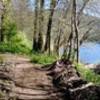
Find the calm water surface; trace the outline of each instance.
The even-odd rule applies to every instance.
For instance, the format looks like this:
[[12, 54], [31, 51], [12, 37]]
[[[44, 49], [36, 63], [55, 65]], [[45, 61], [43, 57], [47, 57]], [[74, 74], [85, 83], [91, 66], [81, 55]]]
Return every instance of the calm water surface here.
[[[87, 42], [89, 43], [85, 43], [80, 46], [79, 53], [79, 57], [81, 62], [84, 63], [90, 63], [95, 64], [96, 63], [100, 63], [100, 44], [96, 43], [95, 43]], [[59, 52], [60, 57], [63, 53], [63, 47], [61, 47], [59, 51]]]
[[100, 44], [96, 43], [84, 43], [84, 44], [80, 46], [80, 51], [79, 49], [80, 53], [79, 51], [80, 57], [80, 61], [84, 63], [91, 63], [95, 64], [96, 63], [100, 63]]

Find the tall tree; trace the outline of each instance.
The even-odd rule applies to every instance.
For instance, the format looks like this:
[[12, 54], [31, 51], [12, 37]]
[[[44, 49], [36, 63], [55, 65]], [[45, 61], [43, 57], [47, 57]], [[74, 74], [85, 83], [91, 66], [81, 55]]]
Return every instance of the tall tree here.
[[40, 0], [39, 3], [40, 3], [39, 14], [39, 27], [38, 40], [38, 47], [39, 51], [42, 51], [43, 47], [43, 27], [44, 23], [43, 25], [44, 19], [44, 13], [43, 15], [44, 9], [44, 0]]
[[49, 55], [50, 53], [50, 48], [51, 50], [50, 44], [51, 46], [50, 42], [51, 44], [51, 35], [52, 21], [54, 12], [56, 5], [57, 1], [56, 3], [56, 0], [51, 0], [50, 9], [50, 13], [48, 22], [47, 27], [46, 39], [45, 44], [44, 51], [48, 51]]
[[33, 42], [33, 50], [37, 51], [38, 49], [38, 42], [37, 37], [38, 33], [37, 30], [38, 18], [37, 20], [38, 14], [38, 2], [40, 1], [36, 0], [35, 1], [35, 7], [34, 14], [35, 12], [34, 17], [34, 29]]
[[43, 23], [44, 17], [43, 13], [44, 9], [44, 0], [35, 0], [35, 9], [34, 13], [35, 11], [34, 18], [34, 30], [33, 43], [33, 50], [38, 51], [42, 51], [43, 43]]
[[6, 20], [8, 19], [9, 15], [9, 7], [11, 0], [1, 0], [2, 6], [2, 11], [1, 18], [1, 22], [0, 35], [0, 42], [4, 42], [5, 38], [5, 34], [4, 33], [5, 29], [4, 25]]
[[[81, 20], [81, 17], [83, 13], [83, 9], [84, 10], [86, 6], [89, 1], [90, 0], [83, 0], [83, 4], [81, 8], [80, 8], [78, 12], [77, 8], [76, 10], [77, 6], [76, 0], [71, 0], [70, 3], [71, 7], [70, 5], [71, 11], [71, 23], [69, 24], [71, 24], [70, 28], [71, 26], [71, 31], [67, 42], [68, 46], [65, 47], [63, 56], [67, 57], [69, 59], [74, 60], [75, 56], [78, 63], [79, 59], [79, 41], [80, 43], [79, 36], [79, 26], [81, 23], [80, 24]], [[83, 35], [84, 36], [80, 39], [83, 40], [82, 38], [86, 38], [88, 36], [87, 33], [90, 32], [91, 28], [90, 27], [88, 31], [85, 31], [87, 32]], [[91, 24], [91, 22], [87, 23], [90, 24]], [[68, 49], [68, 52], [65, 51]]]
[[75, 47], [76, 55], [76, 59], [78, 63], [79, 59], [79, 36], [78, 32], [77, 19], [76, 6], [76, 0], [73, 0], [73, 9], [72, 7], [73, 11], [73, 21], [74, 29], [75, 37], [76, 49]]
[[6, 10], [5, 12], [5, 6], [3, 1], [1, 1], [2, 3], [3, 8], [2, 11], [1, 19], [1, 23], [0, 34], [0, 42], [3, 42], [4, 41], [4, 37], [3, 30], [4, 30], [3, 27], [4, 19], [6, 12], [5, 14]]

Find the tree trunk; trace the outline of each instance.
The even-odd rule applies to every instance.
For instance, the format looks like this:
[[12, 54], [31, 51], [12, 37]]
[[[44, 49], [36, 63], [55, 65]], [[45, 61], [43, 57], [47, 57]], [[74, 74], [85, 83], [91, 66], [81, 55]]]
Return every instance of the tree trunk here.
[[3, 21], [3, 16], [1, 19], [2, 23], [1, 23], [0, 36], [0, 42], [4, 42], [4, 36], [3, 32], [4, 28], [3, 30], [3, 24], [2, 26], [3, 22], [2, 19]]
[[3, 8], [3, 12], [1, 16], [1, 23], [0, 36], [0, 42], [4, 42], [4, 27], [3, 27], [5, 15], [6, 13], [5, 8], [5, 6], [2, 1]]
[[35, 17], [34, 22], [34, 30], [33, 43], [33, 52], [34, 50], [37, 51], [38, 50], [38, 46], [37, 33], [37, 22], [38, 18], [37, 20], [38, 12], [38, 0], [35, 0], [35, 12], [34, 19]]
[[42, 51], [43, 45], [43, 22], [44, 18], [43, 14], [44, 6], [44, 0], [40, 0], [40, 4], [39, 13], [39, 28], [38, 41], [38, 47], [39, 51]]
[[33, 44], [33, 50], [41, 52], [39, 51], [42, 51], [43, 43], [43, 21], [44, 15], [43, 17], [44, 4], [44, 0], [35, 0], [35, 13], [34, 26], [34, 31]]
[[50, 7], [51, 11], [50, 12], [49, 19], [47, 27], [46, 39], [45, 44], [44, 51], [48, 51], [48, 52], [50, 56], [50, 51], [51, 47], [50, 46], [51, 38], [51, 34], [52, 22], [54, 11], [54, 9], [56, 5], [56, 0], [51, 0], [51, 4]]
[[65, 56], [64, 54], [65, 58], [67, 55], [67, 59], [69, 59], [74, 60], [75, 56], [78, 63], [79, 59], [79, 39], [78, 30], [77, 21], [76, 8], [76, 0], [72, 0], [71, 5], [72, 3], [71, 9], [72, 7], [71, 18], [71, 31], [68, 41], [68, 48], [69, 50], [66, 54], [66, 47], [64, 52]]
[[78, 63], [79, 61], [79, 37], [78, 32], [77, 21], [76, 8], [76, 0], [73, 0], [73, 19], [74, 29], [76, 37], [76, 59]]

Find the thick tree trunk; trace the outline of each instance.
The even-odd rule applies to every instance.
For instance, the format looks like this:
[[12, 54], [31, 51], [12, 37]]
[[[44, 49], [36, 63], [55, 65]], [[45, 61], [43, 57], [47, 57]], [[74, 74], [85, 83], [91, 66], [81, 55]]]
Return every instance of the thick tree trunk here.
[[33, 49], [32, 47], [33, 51], [35, 50], [36, 52], [38, 49], [38, 43], [37, 34], [38, 36], [37, 29], [37, 25], [38, 17], [37, 19], [38, 15], [38, 0], [35, 0], [35, 12], [34, 19], [35, 17], [34, 22], [34, 29], [33, 42]]
[[0, 35], [0, 42], [4, 42], [4, 27], [3, 27], [5, 15], [5, 6], [3, 4], [4, 9], [3, 7], [3, 14], [1, 16], [1, 22]]
[[43, 25], [44, 17], [43, 13], [44, 9], [44, 0], [40, 0], [40, 4], [39, 13], [39, 27], [38, 40], [38, 47], [39, 51], [42, 51], [43, 47], [43, 27], [44, 23]]
[[34, 19], [35, 17], [34, 22], [34, 30], [33, 43], [33, 50], [41, 52], [39, 51], [42, 51], [43, 45], [43, 23], [44, 15], [43, 17], [44, 4], [44, 0], [35, 0], [35, 14]]
[[56, 4], [56, 0], [51, 0], [51, 4], [50, 9], [51, 11], [50, 12], [49, 19], [47, 27], [46, 39], [45, 44], [44, 51], [48, 51], [49, 55], [50, 53], [50, 48], [51, 50], [50, 44], [51, 46], [50, 42], [51, 44], [51, 34], [52, 22], [54, 11]]

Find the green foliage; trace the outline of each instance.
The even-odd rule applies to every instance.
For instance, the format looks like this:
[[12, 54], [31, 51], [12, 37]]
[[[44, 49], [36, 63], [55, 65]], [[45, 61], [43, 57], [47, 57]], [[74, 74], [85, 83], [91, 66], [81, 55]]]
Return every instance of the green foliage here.
[[57, 57], [54, 55], [50, 55], [50, 56], [46, 54], [42, 54], [34, 53], [31, 58], [31, 61], [35, 63], [42, 64], [44, 65], [52, 63], [56, 60], [57, 60]]
[[17, 27], [15, 22], [11, 21], [10, 17], [8, 16], [10, 15], [5, 14], [4, 17], [2, 28], [4, 30], [2, 31], [4, 36], [4, 42], [0, 43], [0, 52], [4, 52], [19, 53], [29, 53], [31, 49], [31, 44], [29, 40], [28, 42], [27, 36], [26, 38], [25, 33], [21, 32], [18, 31]]
[[4, 9], [6, 10], [3, 10], [3, 16], [2, 14], [3, 18], [1, 21], [3, 22], [1, 22], [2, 24], [2, 28], [1, 26], [2, 30], [2, 34], [4, 35], [4, 40], [6, 41], [10, 41], [10, 40], [12, 37], [13, 36], [17, 33], [17, 29], [16, 24], [14, 21], [12, 21], [10, 14], [11, 13], [10, 10], [10, 6], [11, 0], [3, 0], [3, 4], [5, 8]]
[[18, 53], [25, 54], [23, 53], [28, 54], [29, 53], [31, 49], [31, 47], [30, 43], [31, 45], [30, 41], [28, 41], [25, 35], [25, 33], [19, 32], [20, 33], [16, 33], [16, 34], [12, 36], [13, 37], [9, 39], [11, 40], [3, 43], [0, 43], [0, 52], [6, 53], [4, 52]]
[[28, 48], [24, 45], [23, 45], [16, 43], [12, 44], [14, 43], [8, 42], [10, 43], [0, 43], [0, 52], [5, 53], [5, 52], [18, 53], [28, 53], [29, 52], [29, 48]]
[[32, 46], [31, 41], [28, 40], [25, 34], [26, 33], [20, 32], [19, 32], [14, 36], [12, 37], [11, 41], [12, 43], [16, 43], [22, 46], [24, 46], [30, 49], [31, 49]]
[[11, 20], [8, 12], [7, 11], [4, 15], [4, 19], [2, 21], [2, 25], [3, 33], [7, 41], [8, 40], [9, 41], [12, 37], [12, 36], [16, 35], [17, 31], [17, 27], [15, 22]]
[[100, 75], [95, 74], [95, 72], [93, 72], [93, 71], [89, 69], [84, 67], [82, 64], [77, 64], [79, 65], [76, 65], [78, 70], [83, 78], [89, 82], [93, 82], [95, 84], [100, 85]]
[[3, 28], [4, 28], [3, 34], [6, 36], [6, 40], [9, 41], [13, 38], [11, 37], [14, 37], [17, 33], [17, 29], [16, 24], [12, 22], [6, 21], [4, 24]]

